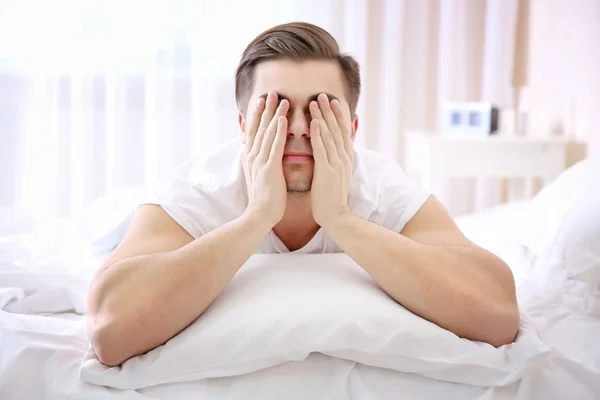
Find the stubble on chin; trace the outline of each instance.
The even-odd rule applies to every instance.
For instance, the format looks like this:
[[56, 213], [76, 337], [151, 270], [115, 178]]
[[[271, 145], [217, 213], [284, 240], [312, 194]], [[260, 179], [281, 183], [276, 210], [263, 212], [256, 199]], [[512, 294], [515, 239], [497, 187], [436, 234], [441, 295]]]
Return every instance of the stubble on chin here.
[[293, 182], [288, 182], [287, 185], [287, 191], [288, 195], [299, 196], [309, 194], [311, 190], [311, 182], [301, 181], [302, 182], [295, 181]]
[[286, 183], [288, 195], [296, 196], [300, 196], [305, 195], [310, 193], [312, 184], [312, 173], [308, 174], [303, 171], [295, 171], [288, 171], [285, 174]]

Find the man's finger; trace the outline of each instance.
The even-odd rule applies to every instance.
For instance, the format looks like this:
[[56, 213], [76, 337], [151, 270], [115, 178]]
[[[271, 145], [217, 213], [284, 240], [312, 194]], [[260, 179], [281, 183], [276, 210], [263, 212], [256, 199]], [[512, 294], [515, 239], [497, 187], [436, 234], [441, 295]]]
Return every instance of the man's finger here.
[[322, 93], [317, 97], [317, 101], [323, 118], [330, 132], [335, 135], [336, 131], [340, 131], [340, 127], [332, 110], [330, 106], [329, 100], [326, 94]]
[[321, 138], [325, 148], [330, 165], [334, 165], [339, 162], [341, 158], [332, 134], [329, 130], [324, 120], [321, 120], [320, 123]]
[[275, 114], [265, 132], [257, 159], [259, 159], [263, 162], [266, 162], [268, 160], [275, 137], [277, 133], [278, 125], [278, 118], [281, 116], [286, 116], [287, 114], [289, 104], [288, 104], [287, 100], [282, 100]]
[[351, 159], [353, 154], [352, 143], [352, 139], [351, 137], [352, 133], [343, 114], [341, 105], [338, 100], [333, 100], [331, 103], [331, 107], [342, 133], [342, 136], [345, 152]]
[[323, 117], [321, 111], [317, 102], [315, 101], [311, 101], [309, 105], [309, 111], [313, 119], [317, 119], [318, 120], [323, 119]]
[[275, 92], [269, 92], [265, 103], [265, 107], [260, 119], [260, 123], [257, 131], [256, 138], [253, 144], [252, 151], [253, 153], [258, 154], [262, 146], [262, 142], [265, 136], [265, 132], [270, 124], [275, 114], [277, 109], [278, 97]]
[[279, 116], [277, 122], [277, 130], [274, 142], [270, 152], [269, 160], [281, 163], [283, 158], [284, 150], [287, 138], [287, 118], [284, 116]]
[[278, 96], [276, 92], [272, 91], [268, 93], [266, 100], [265, 109], [262, 116], [260, 121], [259, 130], [261, 129], [266, 130], [274, 116], [276, 112], [278, 104]]
[[327, 95], [322, 94], [318, 96], [318, 104], [328, 129], [337, 153], [340, 159], [344, 160], [348, 159], [344, 145], [341, 128], [331, 108]]
[[262, 98], [258, 98], [256, 106], [251, 115], [249, 119], [247, 119], [247, 123], [245, 127], [245, 144], [244, 142], [245, 151], [248, 152], [251, 150], [255, 139], [259, 124], [265, 104], [265, 100]]
[[319, 120], [313, 119], [310, 125], [310, 136], [311, 144], [313, 152], [313, 157], [315, 161], [315, 166], [320, 165], [328, 165], [329, 163], [324, 145], [321, 138], [320, 127]]
[[320, 136], [326, 152], [329, 164], [333, 166], [337, 159], [339, 161], [339, 156], [334, 142], [331, 134], [323, 118], [317, 102], [314, 101], [310, 103], [309, 108], [312, 118], [317, 120], [319, 122], [319, 126]]

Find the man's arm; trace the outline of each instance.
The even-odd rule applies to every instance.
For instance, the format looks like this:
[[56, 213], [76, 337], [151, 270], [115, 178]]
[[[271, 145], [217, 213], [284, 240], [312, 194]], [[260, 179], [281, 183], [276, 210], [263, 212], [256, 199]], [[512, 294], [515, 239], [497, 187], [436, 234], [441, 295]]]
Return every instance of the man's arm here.
[[99, 359], [106, 365], [118, 365], [129, 358], [146, 352], [166, 342], [196, 319], [220, 293], [269, 231], [271, 227], [255, 214], [246, 214], [194, 241], [160, 206], [146, 205], [140, 207], [125, 238], [96, 274], [91, 285], [88, 300], [88, 330], [91, 343]]
[[430, 197], [404, 228], [400, 234], [351, 214], [341, 214], [325, 228], [336, 243], [371, 275], [385, 291], [399, 303], [412, 312], [464, 338], [486, 342], [496, 347], [510, 343], [515, 339], [519, 326], [519, 316], [513, 275], [509, 268], [502, 260], [468, 240], [461, 232], [441, 203], [434, 197]]
[[514, 279], [508, 266], [497, 257], [469, 241], [460, 231], [442, 204], [433, 197], [429, 198], [416, 214], [399, 233], [358, 217], [350, 211], [347, 202], [353, 164], [352, 133], [339, 101], [329, 101], [326, 94], [321, 94], [309, 107], [311, 114], [311, 142], [316, 163], [311, 194], [313, 215], [316, 222], [324, 228], [338, 245], [369, 273], [389, 295], [410, 311], [464, 338], [487, 342], [497, 347], [512, 342], [518, 330], [519, 318]]
[[284, 99], [277, 108], [277, 95], [271, 92], [266, 100], [260, 99], [247, 124], [243, 157], [243, 166], [249, 198], [247, 209], [241, 216], [195, 240], [160, 207], [147, 205], [139, 208], [125, 237], [93, 278], [88, 297], [88, 335], [98, 358], [107, 365], [117, 365], [129, 358], [146, 352], [166, 342], [194, 321], [216, 298], [269, 232], [281, 219], [285, 211], [287, 195], [282, 160], [287, 134], [287, 114], [289, 103]]

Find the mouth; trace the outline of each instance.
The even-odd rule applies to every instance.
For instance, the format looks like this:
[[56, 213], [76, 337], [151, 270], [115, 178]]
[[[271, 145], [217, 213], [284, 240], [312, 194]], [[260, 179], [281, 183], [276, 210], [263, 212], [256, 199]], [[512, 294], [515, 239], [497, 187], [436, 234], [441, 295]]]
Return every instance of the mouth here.
[[304, 154], [298, 153], [299, 154], [290, 153], [288, 154], [284, 154], [283, 158], [283, 162], [286, 163], [309, 163], [313, 161], [313, 156], [308, 154]]

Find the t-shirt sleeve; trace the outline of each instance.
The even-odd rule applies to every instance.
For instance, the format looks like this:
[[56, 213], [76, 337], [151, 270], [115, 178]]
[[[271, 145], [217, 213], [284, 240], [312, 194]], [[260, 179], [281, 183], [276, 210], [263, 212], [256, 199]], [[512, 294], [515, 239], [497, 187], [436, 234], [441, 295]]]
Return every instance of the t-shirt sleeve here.
[[205, 216], [201, 214], [202, 207], [192, 207], [192, 205], [201, 203], [201, 199], [194, 191], [191, 185], [181, 181], [174, 180], [156, 189], [139, 205], [146, 204], [153, 204], [161, 206], [168, 215], [194, 238], [197, 238], [205, 234], [207, 230], [203, 223]]
[[379, 201], [379, 217], [382, 225], [395, 232], [400, 233], [406, 224], [412, 219], [429, 197], [430, 193], [414, 182], [409, 179], [399, 166], [391, 166], [386, 173], [382, 185]]
[[214, 218], [210, 205], [203, 193], [196, 188], [193, 181], [189, 176], [191, 175], [187, 168], [193, 168], [193, 165], [184, 165], [176, 170], [166, 179], [155, 186], [148, 194], [139, 205], [148, 204], [152, 204], [161, 206], [169, 216], [185, 230], [195, 239], [207, 233], [214, 228], [213, 225], [218, 225]]

